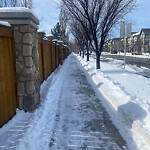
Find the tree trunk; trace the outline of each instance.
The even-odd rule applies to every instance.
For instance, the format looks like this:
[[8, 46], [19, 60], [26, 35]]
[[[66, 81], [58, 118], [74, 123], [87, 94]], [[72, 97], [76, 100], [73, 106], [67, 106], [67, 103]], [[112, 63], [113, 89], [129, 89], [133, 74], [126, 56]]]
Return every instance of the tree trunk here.
[[84, 59], [84, 49], [82, 52], [82, 56]]
[[100, 69], [100, 60], [101, 52], [97, 52], [96, 55], [96, 69]]
[[89, 61], [89, 48], [87, 48], [87, 61]]
[[80, 49], [79, 54], [81, 57], [81, 51]]

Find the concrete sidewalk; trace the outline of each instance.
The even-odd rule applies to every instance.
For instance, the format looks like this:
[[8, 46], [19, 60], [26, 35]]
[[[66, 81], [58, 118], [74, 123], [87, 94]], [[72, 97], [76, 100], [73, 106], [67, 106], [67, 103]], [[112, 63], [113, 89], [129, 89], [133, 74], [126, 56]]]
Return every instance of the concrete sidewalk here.
[[128, 149], [125, 142], [114, 125], [112, 123], [109, 116], [106, 111], [102, 106], [101, 100], [97, 97], [92, 88], [89, 84], [83, 72], [79, 68], [76, 61], [75, 56], [71, 55], [71, 62], [68, 67], [65, 79], [63, 85], [59, 100], [59, 104], [56, 116], [55, 117], [55, 123], [52, 136], [49, 145], [51, 150], [96, 150], [94, 149], [101, 150], [124, 150]]

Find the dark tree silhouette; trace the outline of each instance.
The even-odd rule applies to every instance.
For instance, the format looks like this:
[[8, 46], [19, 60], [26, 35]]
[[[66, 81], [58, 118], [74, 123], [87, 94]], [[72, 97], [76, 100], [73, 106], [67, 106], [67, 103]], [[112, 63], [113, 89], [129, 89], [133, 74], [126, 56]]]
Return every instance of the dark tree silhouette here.
[[95, 51], [96, 55], [96, 68], [100, 70], [100, 60], [101, 52], [103, 51], [103, 47], [108, 34], [114, 25], [128, 13], [132, 10], [133, 6], [135, 6], [135, 0], [62, 0], [71, 15], [71, 17], [78, 21], [81, 25], [83, 30], [85, 30], [83, 32], [88, 39], [90, 43], [90, 47]]
[[62, 38], [63, 32], [59, 23], [58, 21], [57, 24], [53, 27], [55, 28], [51, 29], [51, 32], [53, 36], [55, 39], [62, 40]]

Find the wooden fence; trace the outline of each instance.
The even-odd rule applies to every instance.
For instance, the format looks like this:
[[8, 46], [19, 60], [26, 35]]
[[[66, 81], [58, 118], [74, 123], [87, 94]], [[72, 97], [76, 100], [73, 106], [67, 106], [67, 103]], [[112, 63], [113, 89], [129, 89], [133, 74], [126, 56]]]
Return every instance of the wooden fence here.
[[39, 48], [39, 57], [40, 73], [40, 83], [41, 83], [45, 80], [46, 80], [49, 75], [60, 65], [58, 64], [63, 64], [63, 60], [68, 56], [69, 52], [68, 48], [62, 45], [64, 44], [60, 43], [62, 44], [57, 43], [57, 44], [52, 42], [51, 40], [45, 39], [43, 38], [45, 37], [40, 35], [39, 38], [38, 46]]
[[[14, 35], [13, 37], [14, 32], [12, 29], [8, 28], [0, 28], [0, 127], [13, 117], [15, 113], [18, 104], [17, 103], [17, 87], [16, 82], [17, 84], [16, 71], [16, 54], [14, 46]], [[61, 44], [57, 44], [52, 42], [52, 41], [42, 38], [44, 37], [39, 37], [38, 41], [39, 57], [40, 77], [40, 83], [41, 83], [48, 78], [47, 77], [60, 65], [58, 64], [62, 64], [64, 59], [69, 55], [69, 52], [67, 48]]]
[[10, 119], [15, 113], [15, 111], [17, 106], [17, 102], [16, 85], [16, 71], [15, 66], [16, 68], [15, 52], [14, 45], [13, 30], [9, 28], [0, 28], [0, 127]]

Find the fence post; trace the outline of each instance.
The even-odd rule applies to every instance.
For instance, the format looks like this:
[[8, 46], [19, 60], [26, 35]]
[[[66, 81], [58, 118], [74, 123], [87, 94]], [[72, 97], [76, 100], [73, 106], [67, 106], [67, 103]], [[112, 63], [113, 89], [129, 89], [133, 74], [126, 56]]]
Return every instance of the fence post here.
[[42, 83], [45, 79], [44, 63], [44, 57], [43, 42], [43, 38], [45, 37], [45, 33], [43, 32], [38, 32], [38, 43], [39, 57], [39, 61], [40, 75], [40, 83]]
[[59, 49], [58, 54], [59, 52], [59, 64], [61, 64], [62, 66], [63, 62], [63, 41], [58, 41], [58, 45]]
[[55, 48], [55, 44], [53, 42], [54, 37], [52, 35], [48, 35], [50, 36], [47, 36], [48, 40], [51, 42], [51, 46], [52, 58], [52, 70], [53, 72], [56, 68], [56, 62], [57, 64], [56, 60], [57, 62], [56, 57], [57, 53]]
[[64, 45], [63, 49], [64, 47], [64, 59], [68, 58], [67, 57], [67, 45]]
[[6, 21], [10, 23], [14, 30], [15, 47], [16, 51], [16, 63], [17, 83], [17, 95], [18, 99], [19, 109], [23, 109], [25, 111], [32, 111], [36, 108], [39, 103], [40, 99], [39, 90], [40, 92], [39, 71], [39, 61], [38, 44], [37, 31], [39, 22], [35, 15], [34, 15], [32, 11], [26, 8], [1, 8], [0, 11], [0, 20]]

